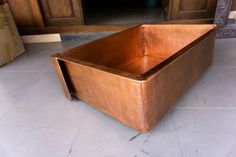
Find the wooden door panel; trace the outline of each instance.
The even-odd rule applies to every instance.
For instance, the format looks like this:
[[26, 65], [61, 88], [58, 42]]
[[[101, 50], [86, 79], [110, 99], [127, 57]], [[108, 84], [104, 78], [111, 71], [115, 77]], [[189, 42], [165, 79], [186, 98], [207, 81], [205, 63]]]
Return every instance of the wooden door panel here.
[[75, 25], [82, 24], [84, 23], [83, 18], [81, 1], [79, 0], [39, 0], [41, 5], [42, 12], [44, 19], [45, 24], [48, 26]]
[[232, 11], [236, 11], [236, 0], [232, 0], [231, 12]]
[[[68, 17], [72, 17], [73, 11], [73, 7], [71, 3], [71, 0], [48, 0], [48, 4], [49, 10], [51, 14], [51, 17], [57, 18]], [[53, 5], [57, 4], [57, 6], [56, 7]]]
[[8, 3], [13, 15], [15, 21], [18, 27], [34, 27], [36, 26], [35, 21], [32, 14], [32, 10], [31, 8], [28, 0], [7, 0], [9, 1], [4, 1]]
[[216, 5], [216, 0], [173, 0], [172, 3], [172, 8], [170, 20], [185, 20], [202, 19], [206, 19], [213, 18], [214, 16]]
[[179, 9], [181, 11], [191, 11], [198, 10], [202, 10], [206, 9], [208, 0], [197, 0], [193, 2], [195, 3], [189, 3], [189, 0], [180, 0]]

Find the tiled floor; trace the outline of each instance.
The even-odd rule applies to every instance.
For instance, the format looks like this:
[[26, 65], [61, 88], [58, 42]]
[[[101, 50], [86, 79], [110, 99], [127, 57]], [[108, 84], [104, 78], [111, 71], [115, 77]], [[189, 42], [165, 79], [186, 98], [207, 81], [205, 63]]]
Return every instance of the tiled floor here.
[[58, 79], [51, 65], [49, 56], [63, 49], [103, 36], [105, 34], [102, 33], [93, 35], [80, 34], [79, 38], [72, 38], [64, 36], [65, 41], [62, 45], [60, 43], [27, 45], [27, 53], [18, 58], [12, 63], [0, 68], [0, 157], [99, 157], [199, 157], [236, 157], [236, 39], [222, 39], [216, 41], [214, 64], [200, 80], [195, 85], [160, 122], [153, 131], [147, 134], [141, 134], [135, 138], [131, 138], [138, 134], [138, 133], [113, 119], [87, 105], [83, 102], [78, 100], [69, 101], [65, 98]]

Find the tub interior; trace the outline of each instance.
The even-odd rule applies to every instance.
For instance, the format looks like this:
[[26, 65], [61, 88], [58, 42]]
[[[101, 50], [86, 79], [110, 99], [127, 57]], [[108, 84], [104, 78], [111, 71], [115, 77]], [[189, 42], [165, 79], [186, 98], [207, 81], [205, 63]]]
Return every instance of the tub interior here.
[[76, 59], [88, 62], [95, 64], [109, 67], [136, 74], [143, 74], [147, 72], [151, 69], [165, 60], [195, 40], [209, 31], [214, 28], [214, 25], [148, 25], [146, 24], [129, 29], [104, 38], [91, 42], [81, 46], [76, 47], [67, 51], [64, 55]]

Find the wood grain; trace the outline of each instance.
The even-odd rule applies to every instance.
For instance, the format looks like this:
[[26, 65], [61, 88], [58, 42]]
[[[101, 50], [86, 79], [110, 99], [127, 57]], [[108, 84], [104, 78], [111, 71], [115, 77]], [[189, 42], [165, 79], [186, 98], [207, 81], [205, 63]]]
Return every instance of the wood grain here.
[[13, 15], [15, 21], [18, 27], [22, 27], [26, 28], [31, 27], [35, 27], [36, 25], [36, 23], [34, 19], [33, 12], [32, 12], [30, 4], [28, 0], [7, 0], [3, 2], [5, 2], [9, 4], [11, 11]]
[[84, 24], [83, 14], [81, 0], [39, 0], [39, 1], [41, 5], [42, 14], [44, 17], [45, 22], [47, 26], [61, 26], [76, 25], [80, 25]]
[[40, 31], [41, 32], [42, 32], [45, 26], [42, 15], [40, 10], [40, 6], [39, 5], [38, 0], [29, 0], [29, 2], [32, 12], [33, 17], [37, 27]]
[[214, 0], [170, 0], [168, 4], [169, 6], [165, 8], [168, 8], [165, 13], [167, 14], [166, 16], [168, 20], [196, 20], [209, 19], [209, 20], [214, 18], [215, 11], [217, 2]]
[[[73, 34], [83, 32], [115, 32], [124, 30], [131, 27], [136, 26], [133, 24], [123, 24], [119, 25], [82, 25], [64, 26], [50, 26], [46, 27], [42, 33], [44, 34], [53, 33], [60, 33]], [[36, 28], [20, 28], [19, 30], [20, 34], [25, 35], [29, 35], [38, 34], [41, 32]]]
[[236, 11], [236, 0], [232, 0], [231, 12], [232, 11]]

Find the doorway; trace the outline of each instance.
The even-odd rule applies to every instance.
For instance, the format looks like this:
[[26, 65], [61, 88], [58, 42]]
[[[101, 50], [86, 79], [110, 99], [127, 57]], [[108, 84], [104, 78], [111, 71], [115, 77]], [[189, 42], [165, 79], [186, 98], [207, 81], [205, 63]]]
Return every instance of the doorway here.
[[86, 24], [90, 25], [103, 24], [135, 24], [148, 23], [164, 21], [164, 15], [162, 7], [161, 0], [98, 0], [100, 1], [94, 0], [84, 0], [83, 5], [84, 17]]

